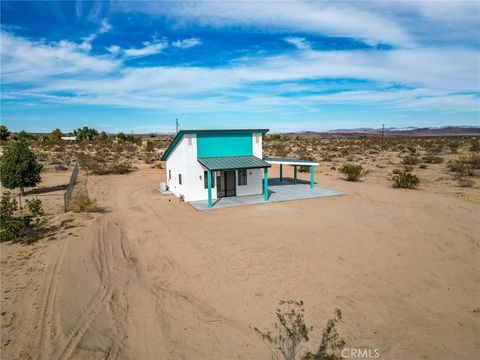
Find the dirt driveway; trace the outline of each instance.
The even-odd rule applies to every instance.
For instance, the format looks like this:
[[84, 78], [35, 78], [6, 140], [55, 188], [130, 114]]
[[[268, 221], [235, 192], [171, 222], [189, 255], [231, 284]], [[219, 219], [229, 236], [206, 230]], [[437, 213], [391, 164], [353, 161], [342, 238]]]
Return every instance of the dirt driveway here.
[[439, 194], [393, 189], [367, 183], [352, 184], [320, 176], [316, 177], [324, 186], [349, 193], [344, 196], [198, 212], [173, 197], [164, 196], [154, 191], [164, 176], [163, 170], [143, 169], [130, 174], [89, 178], [89, 191], [101, 209], [87, 225], [59, 242], [48, 256], [46, 281], [39, 294], [39, 307], [35, 335], [29, 341], [30, 354], [43, 359], [269, 359], [268, 349], [254, 333], [252, 327], [271, 328], [277, 303], [282, 299], [301, 299], [306, 303], [306, 322], [316, 327], [310, 345], [317, 346], [321, 330], [337, 306], [343, 311], [344, 323], [340, 329], [349, 347], [379, 348], [382, 359], [473, 359], [479, 350], [479, 238], [478, 205]]

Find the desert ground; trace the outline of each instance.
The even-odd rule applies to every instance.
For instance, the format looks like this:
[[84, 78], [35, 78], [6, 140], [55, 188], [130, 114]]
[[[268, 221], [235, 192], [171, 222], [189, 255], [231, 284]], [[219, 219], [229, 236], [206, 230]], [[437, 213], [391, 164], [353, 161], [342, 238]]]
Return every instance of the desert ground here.
[[[88, 175], [87, 186], [89, 195], [96, 200], [96, 212], [63, 212], [63, 185], [68, 183], [70, 171], [57, 171], [47, 162], [39, 188], [46, 189], [41, 198], [47, 213], [45, 234], [35, 242], [1, 243], [2, 339], [1, 359], [270, 359], [269, 350], [252, 328], [271, 329], [278, 300], [304, 300], [306, 323], [315, 327], [308, 346], [313, 349], [318, 345], [323, 327], [336, 308], [342, 309], [343, 319], [338, 330], [349, 348], [364, 347], [380, 350], [380, 359], [474, 359], [480, 353], [480, 221], [480, 193], [477, 180], [462, 188], [446, 169], [446, 162], [459, 157], [464, 150], [460, 147], [460, 155], [455, 151], [442, 154], [445, 162], [412, 167], [422, 182], [417, 190], [393, 189], [389, 177], [393, 169], [404, 166], [401, 152], [368, 148], [329, 158], [333, 150], [319, 150], [320, 167], [315, 170], [316, 185], [347, 193], [343, 196], [256, 205], [200, 212], [173, 196], [162, 195], [155, 190], [165, 178], [165, 171], [144, 156], [133, 160], [134, 171], [120, 175]], [[361, 182], [346, 182], [336, 168], [346, 161], [361, 163], [370, 171]], [[299, 147], [287, 149], [273, 141], [265, 147], [269, 155], [289, 155]], [[272, 167], [270, 177], [278, 177], [278, 167]], [[40, 158], [51, 150], [38, 149]], [[300, 179], [309, 179], [309, 173], [299, 173]], [[311, 145], [305, 145], [304, 151], [312, 153]]]

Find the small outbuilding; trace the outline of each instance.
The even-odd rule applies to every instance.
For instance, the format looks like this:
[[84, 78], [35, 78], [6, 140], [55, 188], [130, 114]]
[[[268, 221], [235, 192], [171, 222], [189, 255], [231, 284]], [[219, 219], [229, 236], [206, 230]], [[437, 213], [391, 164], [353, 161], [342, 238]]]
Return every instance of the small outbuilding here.
[[314, 187], [314, 174], [313, 167], [319, 163], [309, 161], [279, 158], [263, 158], [262, 137], [269, 129], [236, 129], [234, 130], [183, 130], [179, 131], [163, 155], [161, 160], [166, 162], [167, 184], [169, 191], [188, 202], [203, 200], [208, 200], [208, 207], [212, 207], [213, 200], [224, 197], [235, 197], [263, 194], [264, 201], [268, 201], [269, 197], [268, 184], [268, 170], [272, 164], [280, 164], [280, 182], [283, 178], [283, 165], [289, 165], [294, 167], [294, 183], [297, 183], [297, 166], [309, 166], [311, 174], [311, 187]]

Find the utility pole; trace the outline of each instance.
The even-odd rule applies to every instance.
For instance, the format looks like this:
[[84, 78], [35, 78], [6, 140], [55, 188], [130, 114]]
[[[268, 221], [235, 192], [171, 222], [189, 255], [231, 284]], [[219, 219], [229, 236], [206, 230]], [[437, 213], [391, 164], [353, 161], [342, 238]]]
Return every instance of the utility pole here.
[[384, 141], [384, 124], [382, 124], [382, 144]]
[[178, 134], [179, 130], [179, 122], [177, 117], [176, 119], [176, 134]]

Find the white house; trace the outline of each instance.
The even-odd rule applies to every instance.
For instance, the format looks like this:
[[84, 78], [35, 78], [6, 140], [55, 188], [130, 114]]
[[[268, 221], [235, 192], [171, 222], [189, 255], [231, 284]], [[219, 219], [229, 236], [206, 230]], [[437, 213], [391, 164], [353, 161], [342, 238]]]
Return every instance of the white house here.
[[162, 161], [166, 161], [166, 168], [167, 184], [169, 191], [188, 202], [199, 200], [208, 200], [208, 206], [212, 207], [213, 200], [221, 197], [253, 195], [264, 195], [264, 201], [268, 201], [268, 168], [273, 164], [279, 164], [282, 172], [282, 164], [293, 165], [295, 170], [295, 183], [297, 178], [297, 165], [310, 166], [311, 170], [311, 184], [313, 188], [313, 165], [317, 167], [318, 163], [285, 159], [263, 159], [262, 148], [262, 137], [269, 129], [238, 129], [236, 130], [185, 130], [179, 131], [167, 149], [162, 157]]

